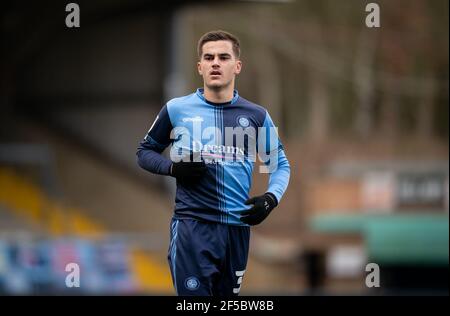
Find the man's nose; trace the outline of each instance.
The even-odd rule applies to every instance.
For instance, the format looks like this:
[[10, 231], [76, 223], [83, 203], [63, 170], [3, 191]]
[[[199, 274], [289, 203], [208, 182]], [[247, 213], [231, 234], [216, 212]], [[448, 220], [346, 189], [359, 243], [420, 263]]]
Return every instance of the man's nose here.
[[219, 66], [219, 62], [220, 60], [218, 56], [216, 56], [213, 61], [213, 66]]

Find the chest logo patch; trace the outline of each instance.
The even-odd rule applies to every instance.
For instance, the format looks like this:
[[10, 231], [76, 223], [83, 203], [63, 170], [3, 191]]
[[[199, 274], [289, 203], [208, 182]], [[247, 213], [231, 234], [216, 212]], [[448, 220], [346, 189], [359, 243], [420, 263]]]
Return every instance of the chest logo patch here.
[[243, 116], [239, 116], [237, 120], [239, 125], [244, 128], [248, 127], [250, 124], [249, 120], [247, 120], [249, 119]]

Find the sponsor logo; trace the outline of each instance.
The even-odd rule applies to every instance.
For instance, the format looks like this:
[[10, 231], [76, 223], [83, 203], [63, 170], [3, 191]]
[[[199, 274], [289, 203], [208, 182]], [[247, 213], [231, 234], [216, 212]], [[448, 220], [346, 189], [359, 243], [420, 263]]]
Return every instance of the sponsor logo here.
[[203, 118], [199, 116], [194, 116], [196, 117], [186, 117], [181, 120], [184, 122], [203, 122]]

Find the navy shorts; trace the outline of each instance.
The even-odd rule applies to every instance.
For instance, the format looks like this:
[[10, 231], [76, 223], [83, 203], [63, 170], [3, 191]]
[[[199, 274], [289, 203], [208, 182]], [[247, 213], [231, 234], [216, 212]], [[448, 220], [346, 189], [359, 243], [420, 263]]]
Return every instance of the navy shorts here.
[[235, 296], [239, 294], [240, 289], [247, 263], [249, 247], [250, 227], [246, 226], [236, 226], [190, 219], [177, 219], [173, 218], [171, 222], [171, 236], [168, 257], [172, 278], [177, 295], [186, 296], [194, 295], [203, 296]]

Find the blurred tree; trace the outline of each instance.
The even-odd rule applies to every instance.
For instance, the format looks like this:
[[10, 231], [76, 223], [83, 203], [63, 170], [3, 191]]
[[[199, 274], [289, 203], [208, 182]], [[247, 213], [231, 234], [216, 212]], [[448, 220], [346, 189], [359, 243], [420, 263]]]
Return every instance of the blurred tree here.
[[413, 135], [425, 140], [438, 134], [448, 139], [448, 71], [448, 0], [429, 1], [423, 0], [409, 1], [405, 0], [393, 1], [380, 0], [382, 27], [377, 29], [368, 29], [365, 24], [365, 3], [358, 0], [341, 1], [329, 0], [300, 0], [285, 4], [223, 4], [219, 9], [197, 8], [191, 11], [197, 29], [203, 30], [197, 35], [214, 28], [222, 28], [238, 34], [242, 40], [245, 61], [243, 74], [239, 77], [240, 90], [255, 101], [267, 106], [282, 130], [288, 133], [287, 137], [300, 137], [315, 141], [330, 139], [357, 137], [363, 139], [377, 138], [389, 142], [397, 142]]

